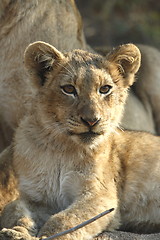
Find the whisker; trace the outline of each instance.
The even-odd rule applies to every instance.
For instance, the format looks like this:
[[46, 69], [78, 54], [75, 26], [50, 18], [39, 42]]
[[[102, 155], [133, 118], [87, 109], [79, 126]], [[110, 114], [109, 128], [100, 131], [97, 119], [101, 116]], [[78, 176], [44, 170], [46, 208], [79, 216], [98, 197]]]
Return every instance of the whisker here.
[[68, 122], [68, 124], [75, 127], [79, 127], [80, 125], [79, 124], [75, 124], [70, 122]]
[[63, 65], [59, 63], [57, 63], [57, 64], [69, 72], [71, 75], [72, 76], [75, 74], [71, 72], [68, 68]]
[[59, 74], [67, 77], [69, 77], [71, 76], [64, 73], [61, 73]]
[[81, 125], [76, 121], [71, 119], [68, 119], [67, 122], [69, 124], [74, 125], [72, 126], [77, 126], [77, 127]]
[[111, 132], [117, 133], [115, 134], [119, 135], [119, 132], [115, 130], [118, 128], [116, 127], [118, 126], [112, 123], [110, 123], [110, 126]]
[[58, 134], [64, 133], [63, 132], [67, 129], [65, 127], [61, 127], [59, 124], [55, 123], [53, 123], [45, 122], [42, 130], [41, 131], [42, 133], [46, 131], [47, 130], [52, 130], [52, 134], [54, 131], [54, 136], [56, 132], [56, 136], [58, 132]]
[[72, 125], [74, 126], [78, 126], [80, 125], [70, 121], [67, 121], [67, 123]]
[[123, 132], [124, 132], [124, 128], [120, 126], [117, 126], [117, 128]]
[[72, 117], [71, 116], [69, 120], [73, 120], [71, 121], [76, 122], [78, 121], [76, 120]]
[[73, 72], [74, 75], [77, 75], [75, 68], [68, 62], [67, 64], [68, 64]]

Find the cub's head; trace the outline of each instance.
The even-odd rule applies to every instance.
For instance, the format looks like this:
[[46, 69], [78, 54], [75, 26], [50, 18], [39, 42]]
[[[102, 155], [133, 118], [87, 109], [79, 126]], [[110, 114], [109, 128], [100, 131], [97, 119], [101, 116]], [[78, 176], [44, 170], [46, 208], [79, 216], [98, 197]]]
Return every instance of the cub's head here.
[[62, 53], [52, 46], [43, 42], [36, 42], [29, 45], [25, 52], [25, 65], [30, 75], [32, 82], [37, 90], [37, 93], [33, 103], [36, 116], [42, 128], [52, 132], [53, 136], [67, 137], [76, 142], [89, 144], [100, 139], [114, 131], [120, 121], [123, 111], [123, 109], [127, 95], [127, 89], [134, 83], [134, 74], [138, 71], [140, 64], [140, 53], [138, 49], [135, 45], [131, 44], [122, 45], [115, 49], [105, 57], [80, 50], [76, 50], [66, 53]]

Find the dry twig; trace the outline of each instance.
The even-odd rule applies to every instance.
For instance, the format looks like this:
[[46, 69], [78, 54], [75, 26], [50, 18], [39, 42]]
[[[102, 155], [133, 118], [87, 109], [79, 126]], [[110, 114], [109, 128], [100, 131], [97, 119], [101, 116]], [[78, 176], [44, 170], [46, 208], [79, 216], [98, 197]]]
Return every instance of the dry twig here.
[[93, 222], [107, 214], [113, 211], [115, 209], [113, 208], [108, 210], [107, 210], [103, 212], [88, 220], [83, 222], [83, 223], [80, 224], [74, 227], [64, 231], [51, 236], [44, 239], [42, 240], [51, 240], [59, 237], [63, 235], [65, 235], [72, 232], [77, 230]]

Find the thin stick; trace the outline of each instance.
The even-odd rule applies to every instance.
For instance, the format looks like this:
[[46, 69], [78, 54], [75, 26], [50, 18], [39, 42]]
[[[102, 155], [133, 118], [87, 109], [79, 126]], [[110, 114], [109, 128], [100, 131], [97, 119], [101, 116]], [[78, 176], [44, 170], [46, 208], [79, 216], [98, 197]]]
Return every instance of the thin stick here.
[[103, 212], [88, 220], [83, 222], [83, 223], [80, 224], [74, 227], [64, 231], [51, 236], [44, 239], [42, 240], [49, 240], [57, 238], [63, 235], [65, 235], [72, 232], [77, 230], [93, 222], [107, 214], [113, 211], [115, 209], [113, 208], [108, 210], [107, 210]]

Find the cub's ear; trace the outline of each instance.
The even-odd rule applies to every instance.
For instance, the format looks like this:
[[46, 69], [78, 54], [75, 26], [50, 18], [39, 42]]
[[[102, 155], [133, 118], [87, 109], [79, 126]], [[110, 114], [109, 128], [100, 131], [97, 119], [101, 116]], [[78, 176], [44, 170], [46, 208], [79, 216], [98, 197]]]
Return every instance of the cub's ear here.
[[34, 85], [38, 87], [43, 86], [46, 80], [47, 73], [53, 69], [54, 67], [55, 62], [57, 62], [64, 58], [63, 54], [54, 47], [44, 42], [39, 41], [31, 44], [26, 48], [24, 56], [24, 62], [27, 69], [34, 84]]
[[120, 84], [124, 87], [128, 87], [132, 85], [134, 81], [134, 76], [137, 72], [139, 69], [141, 62], [141, 54], [138, 48], [133, 44], [125, 44], [116, 48], [110, 53], [108, 54], [107, 59], [109, 63], [109, 70], [112, 77], [114, 81]]

